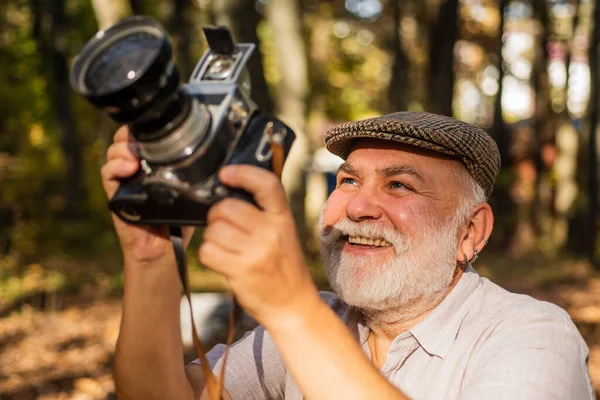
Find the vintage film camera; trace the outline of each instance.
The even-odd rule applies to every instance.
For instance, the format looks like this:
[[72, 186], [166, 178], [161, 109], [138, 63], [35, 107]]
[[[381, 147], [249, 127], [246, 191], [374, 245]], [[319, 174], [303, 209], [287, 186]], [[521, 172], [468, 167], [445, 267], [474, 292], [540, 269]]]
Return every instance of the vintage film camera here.
[[171, 59], [172, 50], [169, 38], [159, 23], [149, 17], [135, 16], [97, 33], [84, 47], [75, 60], [71, 73], [71, 84], [76, 91], [97, 107], [104, 108], [115, 121], [128, 124], [139, 146], [141, 161], [140, 171], [134, 177], [122, 181], [118, 190], [109, 203], [110, 209], [127, 222], [142, 224], [204, 225], [209, 207], [221, 199], [231, 196], [253, 201], [248, 193], [226, 187], [219, 182], [217, 175], [220, 168], [228, 164], [251, 164], [272, 170], [272, 142], [277, 142], [286, 157], [295, 138], [294, 133], [280, 121], [261, 112], [250, 98], [250, 83], [245, 65], [255, 48], [255, 44], [235, 44], [227, 27], [203, 28], [209, 47], [196, 66], [189, 83], [181, 86], [178, 72]]

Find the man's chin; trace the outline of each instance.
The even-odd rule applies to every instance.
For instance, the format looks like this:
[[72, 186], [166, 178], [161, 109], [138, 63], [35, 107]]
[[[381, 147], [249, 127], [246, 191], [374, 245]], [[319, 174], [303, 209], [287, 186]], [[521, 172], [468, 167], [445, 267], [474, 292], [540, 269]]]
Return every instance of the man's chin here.
[[381, 265], [374, 265], [370, 268], [354, 268], [345, 270], [341, 277], [339, 274], [329, 277], [332, 288], [339, 298], [347, 304], [351, 306], [363, 309], [376, 309], [378, 310], [387, 309], [391, 307], [401, 300], [398, 296], [398, 292], [402, 290], [401, 285], [396, 285], [385, 287], [387, 284], [376, 277], [383, 272], [374, 270], [381, 268]]
[[367, 314], [374, 312], [382, 312], [395, 310], [402, 306], [402, 304], [398, 304], [398, 299], [392, 298], [375, 298], [349, 290], [344, 293], [344, 291], [340, 290], [335, 292], [341, 300], [348, 305], [359, 309]]

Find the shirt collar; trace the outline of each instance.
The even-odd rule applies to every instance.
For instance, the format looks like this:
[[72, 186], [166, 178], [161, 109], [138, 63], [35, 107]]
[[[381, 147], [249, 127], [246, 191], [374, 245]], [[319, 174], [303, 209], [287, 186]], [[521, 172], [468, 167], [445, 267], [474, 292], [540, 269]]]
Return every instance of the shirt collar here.
[[456, 285], [441, 303], [422, 321], [409, 330], [426, 352], [433, 355], [443, 358], [449, 350], [457, 335], [463, 321], [471, 308], [468, 299], [478, 286], [481, 278], [469, 263], [463, 274]]

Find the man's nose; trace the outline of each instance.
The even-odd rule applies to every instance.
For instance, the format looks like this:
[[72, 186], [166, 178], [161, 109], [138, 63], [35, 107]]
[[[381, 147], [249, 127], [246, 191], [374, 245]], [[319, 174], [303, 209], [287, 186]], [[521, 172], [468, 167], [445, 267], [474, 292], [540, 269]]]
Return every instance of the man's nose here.
[[379, 204], [380, 198], [377, 193], [370, 189], [363, 186], [347, 204], [346, 211], [347, 216], [352, 220], [357, 222], [370, 219], [379, 219], [382, 215], [383, 212]]

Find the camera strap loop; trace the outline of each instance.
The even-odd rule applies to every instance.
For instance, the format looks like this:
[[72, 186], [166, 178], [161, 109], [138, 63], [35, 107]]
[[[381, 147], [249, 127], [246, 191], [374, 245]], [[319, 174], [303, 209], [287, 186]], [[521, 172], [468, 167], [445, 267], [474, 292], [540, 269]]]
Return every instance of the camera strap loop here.
[[285, 151], [283, 146], [284, 140], [284, 135], [287, 134], [284, 127], [284, 132], [276, 132], [274, 128], [274, 124], [270, 122], [266, 125], [268, 137], [269, 136], [272, 155], [271, 166], [274, 173], [281, 179], [285, 157]]
[[180, 226], [170, 226], [170, 237], [174, 250], [179, 276], [182, 283], [189, 307], [192, 329], [192, 340], [195, 351], [201, 362], [201, 366], [203, 370], [210, 400], [222, 400], [222, 391], [225, 367], [230, 346], [241, 321], [241, 308], [234, 296], [231, 311], [229, 317], [229, 324], [226, 349], [224, 355], [218, 380], [214, 375], [211, 370], [195, 325], [192, 307], [191, 294], [188, 271], [182, 235], [182, 231]]

